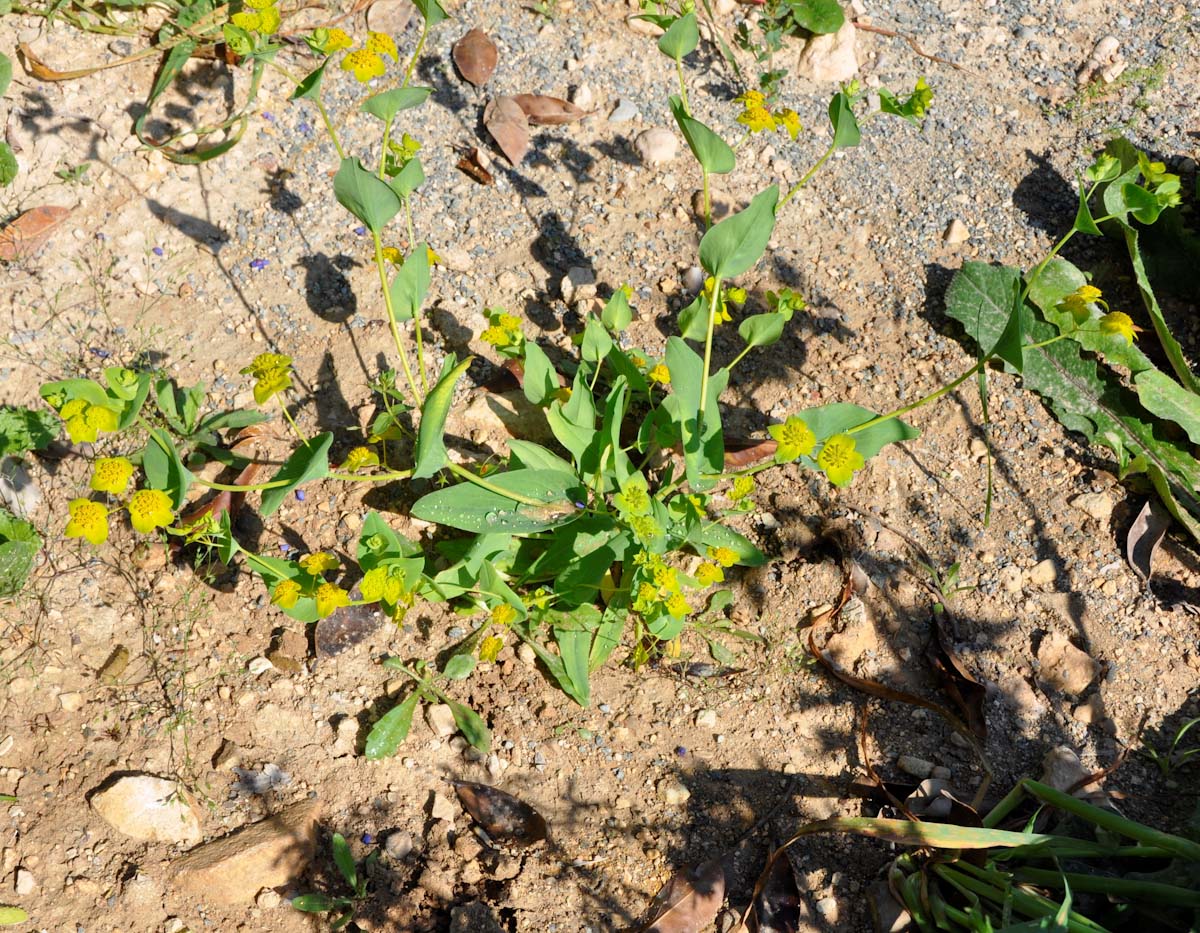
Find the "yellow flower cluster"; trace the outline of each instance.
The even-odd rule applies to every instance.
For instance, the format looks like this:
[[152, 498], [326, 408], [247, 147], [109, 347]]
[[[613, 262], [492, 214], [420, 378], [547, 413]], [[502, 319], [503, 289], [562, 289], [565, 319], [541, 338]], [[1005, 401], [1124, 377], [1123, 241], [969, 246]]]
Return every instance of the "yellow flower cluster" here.
[[1107, 303], [1103, 301], [1101, 290], [1093, 286], [1084, 284], [1080, 286], [1074, 291], [1063, 298], [1058, 305], [1058, 309], [1070, 313], [1078, 325], [1087, 321], [1091, 316], [1093, 304], [1108, 309]]
[[385, 57], [395, 61], [399, 55], [394, 41], [384, 33], [370, 32], [363, 48], [347, 53], [340, 66], [342, 70], [352, 72], [358, 82], [365, 84], [374, 78], [384, 75], [386, 69]]
[[72, 443], [95, 442], [100, 432], [112, 432], [117, 430], [119, 422], [118, 412], [108, 407], [91, 403], [83, 399], [78, 398], [65, 402], [59, 411], [59, 415], [63, 422]]
[[292, 358], [284, 355], [271, 353], [258, 354], [250, 365], [240, 370], [240, 374], [252, 376], [256, 380], [253, 392], [256, 403], [261, 405], [276, 394], [292, 386], [291, 375]]
[[783, 463], [790, 462], [801, 456], [810, 455], [816, 443], [815, 435], [804, 420], [797, 416], [789, 416], [783, 425], [770, 425], [767, 430], [777, 443], [776, 462]]
[[518, 347], [524, 339], [520, 319], [514, 316], [499, 310], [489, 311], [489, 318], [491, 325], [481, 333], [481, 340], [499, 349]]
[[230, 17], [230, 21], [236, 26], [250, 32], [256, 32], [264, 36], [271, 36], [279, 29], [281, 22], [281, 16], [278, 8], [273, 0], [243, 0], [244, 9]]
[[644, 516], [649, 514], [651, 505], [650, 498], [645, 480], [638, 477], [632, 477], [613, 498], [613, 502], [624, 513], [629, 516]]
[[817, 464], [825, 473], [834, 486], [844, 486], [850, 484], [854, 472], [865, 466], [865, 459], [856, 449], [856, 443], [853, 438], [845, 434], [839, 434], [827, 439], [817, 457]]
[[732, 488], [728, 494], [730, 499], [736, 502], [745, 499], [753, 494], [756, 488], [756, 484], [752, 476], [746, 475], [735, 477]]
[[[145, 489], [133, 493], [125, 505], [133, 529], [139, 533], [150, 534], [160, 527], [169, 526], [174, 519], [171, 497], [159, 490]], [[67, 538], [81, 537], [96, 545], [103, 543], [109, 536], [108, 516], [113, 513], [105, 504], [85, 498], [77, 498], [68, 503], [69, 517], [64, 533]], [[94, 491], [112, 495], [120, 495], [126, 490], [134, 472], [134, 465], [125, 457], [108, 457], [95, 460], [89, 486]]]
[[[746, 290], [735, 286], [725, 285], [721, 292], [719, 305], [715, 313], [715, 321], [719, 323], [732, 321], [727, 308], [729, 303], [741, 306], [747, 301], [747, 295]], [[706, 301], [711, 307], [716, 284], [715, 277], [707, 277], [703, 289], [703, 294]]]
[[787, 132], [791, 139], [795, 140], [802, 128], [797, 114], [793, 109], [783, 108], [772, 111], [767, 105], [765, 95], [756, 90], [749, 90], [734, 99], [744, 107], [736, 121], [747, 127], [750, 133], [780, 130]]
[[649, 382], [664, 385], [669, 385], [671, 381], [671, 376], [668, 367], [662, 363], [658, 363], [648, 371], [647, 376]]
[[[346, 589], [324, 580], [321, 574], [340, 566], [340, 562], [332, 555], [325, 552], [314, 552], [299, 561], [299, 565], [307, 579], [296, 577], [285, 578], [276, 583], [272, 591], [271, 599], [274, 604], [284, 609], [294, 608], [301, 597], [311, 597], [314, 601], [318, 617], [324, 618], [339, 608], [352, 604]], [[365, 596], [366, 581], [364, 577], [363, 586]]]
[[364, 446], [360, 446], [352, 449], [347, 455], [341, 467], [342, 472], [355, 473], [368, 466], [376, 466], [380, 464], [379, 456], [369, 448]]

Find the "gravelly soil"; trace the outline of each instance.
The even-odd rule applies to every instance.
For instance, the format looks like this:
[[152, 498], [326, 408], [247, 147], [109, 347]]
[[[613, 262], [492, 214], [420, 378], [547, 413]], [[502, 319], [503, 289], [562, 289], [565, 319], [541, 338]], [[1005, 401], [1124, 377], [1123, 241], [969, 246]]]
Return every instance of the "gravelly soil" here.
[[[579, 710], [511, 649], [461, 687], [460, 698], [486, 714], [496, 745], [490, 760], [418, 724], [397, 758], [369, 764], [338, 734], [343, 717], [369, 724], [394, 687], [379, 656], [432, 657], [455, 641], [457, 620], [427, 607], [340, 657], [248, 674], [247, 662], [280, 644], [302, 663], [304, 639], [245, 573], [212, 587], [119, 530], [101, 552], [59, 538], [66, 502], [87, 485], [81, 458], [35, 465], [49, 547], [27, 595], [4, 610], [2, 732], [15, 740], [0, 760], [0, 792], [18, 795], [2, 817], [4, 883], [22, 866], [37, 880], [20, 902], [44, 930], [310, 929], [312, 921], [269, 897], [240, 910], [182, 898], [167, 881], [174, 848], [127, 839], [86, 808], [86, 795], [115, 771], [145, 771], [181, 778], [201, 803], [208, 838], [309, 794], [324, 802], [323, 827], [350, 837], [361, 855], [392, 832], [412, 835], [412, 854], [380, 863], [364, 929], [605, 930], [627, 928], [672, 869], [718, 855], [766, 814], [774, 814], [734, 859], [731, 904], [744, 905], [769, 843], [805, 819], [863, 811], [846, 786], [864, 771], [855, 711], [865, 700], [812, 665], [799, 624], [842, 588], [831, 539], [870, 581], [828, 647], [848, 668], [918, 691], [932, 691], [923, 653], [931, 635], [931, 598], [907, 536], [943, 568], [961, 562], [955, 645], [966, 666], [989, 687], [987, 753], [1003, 790], [1061, 743], [1103, 768], [1144, 730], [1157, 737], [1195, 712], [1197, 559], [1182, 543], [1168, 543], [1157, 565], [1160, 599], [1147, 593], [1122, 558], [1122, 540], [1142, 501], [1010, 376], [992, 380], [995, 495], [991, 525], [984, 528], [983, 438], [977, 399], [967, 390], [914, 416], [923, 437], [880, 457], [844, 492], [789, 467], [770, 475], [747, 527], [771, 559], [737, 581], [734, 621], [763, 638], [727, 677], [687, 678], [664, 664], [635, 672], [615, 665], [596, 676], [594, 707]], [[924, 74], [937, 95], [925, 127], [872, 123], [859, 149], [838, 155], [782, 216], [764, 263], [742, 279], [754, 297], [784, 282], [811, 302], [781, 343], [738, 372], [728, 393], [730, 433], [756, 434], [794, 408], [840, 399], [885, 411], [963, 372], [974, 360], [941, 311], [947, 280], [965, 258], [1033, 265], [1074, 215], [1073, 177], [1114, 128], [1195, 176], [1200, 84], [1195, 13], [1147, 4], [1114, 15], [1106, 3], [943, 3], [867, 5], [869, 21], [913, 35], [925, 50], [963, 64], [963, 72], [917, 57], [903, 41], [859, 32], [864, 82], [902, 89]], [[335, 156], [310, 108], [287, 104], [285, 82], [268, 78], [261, 113], [233, 154], [201, 168], [172, 165], [133, 144], [128, 119], [153, 77], [149, 63], [86, 82], [47, 84], [19, 74], [9, 97], [8, 134], [24, 150], [7, 211], [49, 203], [73, 206], [72, 216], [38, 257], [0, 270], [10, 347], [0, 360], [0, 401], [31, 404], [42, 379], [97, 372], [107, 359], [157, 363], [185, 384], [205, 380], [221, 403], [251, 403], [240, 366], [267, 347], [294, 356], [301, 383], [295, 415], [305, 430], [336, 429], [343, 452], [372, 409], [366, 383], [391, 347], [364, 238], [329, 191]], [[662, 346], [699, 236], [688, 206], [699, 175], [683, 157], [650, 169], [638, 163], [631, 142], [645, 127], [668, 126], [673, 76], [648, 39], [629, 30], [624, 6], [578, 1], [552, 24], [499, 0], [470, 0], [433, 35], [417, 72], [434, 97], [413, 119], [428, 179], [414, 203], [416, 228], [446, 260], [433, 281], [430, 352], [489, 353], [477, 339], [489, 305], [521, 311], [531, 333], [566, 347], [560, 282], [569, 268], [590, 268], [601, 290], [633, 284], [636, 343]], [[484, 188], [455, 169], [461, 146], [485, 145], [479, 114], [487, 94], [531, 91], [561, 96], [584, 83], [594, 92], [597, 114], [574, 126], [544, 129], [521, 167], [495, 162], [496, 185]], [[480, 853], [462, 814], [452, 824], [431, 818], [432, 794], [452, 798], [447, 776], [495, 782], [539, 807], [556, 843], [519, 857]], [[826, 838], [796, 854], [814, 930], [868, 929], [863, 890], [887, 856], [880, 845]], [[742, 149], [726, 193], [743, 202], [771, 180], [795, 181], [825, 145], [824, 107], [832, 88], [789, 76], [783, 96], [809, 128], [796, 145], [755, 136]], [[870, 760], [888, 777], [903, 753], [943, 766], [969, 795], [983, 776], [978, 759], [923, 710], [872, 704]], [[411, 501], [317, 486], [260, 527], [261, 547], [353, 548], [362, 511]], [[1135, 756], [1109, 781], [1137, 816], [1170, 827], [1191, 804], [1196, 780], [1184, 770], [1169, 782]], [[28, 40], [55, 67], [116, 57], [103, 40], [11, 15], [0, 22], [0, 49]], [[1058, 632], [1104, 664], [1104, 675], [1080, 697], [1055, 692], [1038, 668], [1037, 647]], [[734, 77], [705, 51], [689, 60], [688, 81], [697, 114], [735, 139]], [[502, 61], [485, 95], [464, 84], [450, 66], [449, 45], [473, 24], [494, 36]], [[1077, 92], [1074, 74], [1098, 38], [1113, 32], [1130, 69], [1100, 94]], [[233, 743], [245, 769], [277, 764], [290, 779], [265, 797], [233, 795], [233, 774], [212, 764], [222, 742]], [[349, 150], [369, 148], [374, 127], [353, 109], [362, 91], [344, 72], [326, 81]], [[1121, 255], [1094, 241], [1067, 251], [1133, 308]], [[193, 109], [241, 82], [206, 64], [195, 71]], [[118, 643], [134, 658], [118, 686], [100, 685], [95, 674]], [[54, 170], [90, 160], [88, 186], [54, 186]], [[335, 883], [326, 848], [300, 889]], [[1177, 308], [1180, 339], [1194, 347], [1196, 308]], [[633, 123], [605, 119], [620, 99], [638, 108]], [[963, 244], [942, 242], [955, 218], [971, 232]], [[706, 660], [703, 640], [689, 638], [683, 661]], [[720, 338], [718, 358], [735, 354], [735, 340]], [[417, 38], [412, 25], [398, 39], [403, 53]]]

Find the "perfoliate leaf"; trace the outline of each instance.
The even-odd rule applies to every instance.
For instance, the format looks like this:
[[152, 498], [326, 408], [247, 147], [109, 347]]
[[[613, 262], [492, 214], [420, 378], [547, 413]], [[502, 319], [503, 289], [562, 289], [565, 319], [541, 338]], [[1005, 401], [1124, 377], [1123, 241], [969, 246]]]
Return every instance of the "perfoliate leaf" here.
[[302, 79], [290, 96], [290, 100], [308, 99], [319, 100], [321, 92], [321, 87], [325, 69], [330, 59], [326, 59], [315, 69]]
[[840, 91], [831, 99], [828, 110], [829, 117], [833, 130], [833, 140], [832, 144], [835, 149], [846, 148], [857, 146], [861, 139], [861, 133], [857, 119], [853, 111], [853, 98], [845, 91]]
[[473, 362], [471, 356], [456, 365], [453, 354], [446, 359], [441, 377], [428, 395], [423, 405], [414, 458], [413, 478], [418, 479], [432, 476], [444, 467], [446, 460], [443, 432], [457, 382]]
[[421, 13], [428, 27], [431, 28], [448, 19], [448, 15], [441, 5], [437, 0], [413, 0], [413, 4]]
[[699, 42], [698, 20], [694, 11], [680, 16], [670, 25], [659, 39], [658, 47], [662, 53], [668, 57], [678, 61], [695, 50]]
[[369, 97], [362, 105], [361, 110], [376, 117], [386, 124], [391, 123], [397, 113], [403, 110], [414, 108], [423, 104], [432, 92], [432, 87], [411, 87], [395, 88]]
[[700, 165], [710, 173], [723, 174], [733, 171], [736, 163], [736, 157], [734, 151], [719, 135], [704, 124], [688, 115], [685, 110], [682, 100], [677, 96], [671, 96], [669, 100], [671, 109], [677, 124], [689, 147]]
[[763, 254], [773, 232], [779, 191], [778, 185], [772, 185], [754, 197], [747, 207], [716, 224], [702, 237], [699, 249], [701, 263], [711, 275], [724, 279], [732, 278], [750, 269]]
[[296, 448], [273, 477], [271, 481], [284, 481], [283, 485], [263, 490], [261, 504], [261, 512], [264, 517], [269, 517], [279, 508], [290, 493], [304, 483], [325, 478], [329, 473], [328, 456], [333, 439], [332, 433], [325, 432], [312, 438], [306, 443]]
[[334, 178], [334, 193], [339, 202], [374, 233], [379, 233], [400, 210], [402, 205], [399, 195], [386, 183], [365, 168], [357, 158], [348, 157], [342, 160], [341, 165]]
[[844, 23], [845, 17], [839, 0], [786, 0], [796, 24], [814, 34], [829, 34], [837, 32]]

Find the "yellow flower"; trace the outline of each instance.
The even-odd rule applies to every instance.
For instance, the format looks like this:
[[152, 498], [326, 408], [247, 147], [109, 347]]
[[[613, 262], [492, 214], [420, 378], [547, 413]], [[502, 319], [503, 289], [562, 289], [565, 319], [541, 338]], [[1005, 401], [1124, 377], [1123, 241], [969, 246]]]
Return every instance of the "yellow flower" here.
[[651, 576], [654, 584], [658, 589], [660, 593], [678, 592], [679, 588], [677, 577], [677, 571], [673, 568], [659, 562], [651, 569]]
[[287, 609], [294, 607], [301, 595], [301, 585], [294, 580], [285, 578], [277, 583], [272, 594], [272, 602], [282, 608]]
[[835, 486], [844, 486], [849, 484], [855, 471], [865, 466], [865, 460], [855, 448], [855, 440], [847, 434], [839, 434], [827, 440], [817, 458], [817, 463]]
[[380, 462], [378, 455], [366, 446], [359, 446], [349, 451], [340, 469], [345, 472], [354, 473], [367, 466], [377, 466]]
[[764, 107], [766, 100], [765, 95], [761, 92], [757, 90], [751, 89], [738, 96], [734, 99], [736, 103], [742, 104], [744, 108], [757, 107]]
[[94, 545], [99, 545], [107, 539], [109, 531], [107, 519], [108, 511], [103, 505], [84, 498], [78, 498], [71, 501], [68, 506], [70, 515], [64, 534], [68, 538], [83, 537]]
[[645, 367], [648, 362], [644, 357], [636, 353], [631, 353], [629, 356], [629, 360], [632, 365], [640, 369]]
[[393, 573], [392, 568], [382, 567], [376, 567], [366, 573], [360, 584], [360, 590], [364, 599], [368, 602], [381, 601], [393, 606], [397, 606], [405, 594], [403, 583], [403, 574], [399, 572]]
[[660, 535], [662, 530], [658, 523], [649, 515], [633, 515], [628, 517], [629, 525], [635, 536], [640, 541], [645, 542], [650, 541]]
[[365, 50], [380, 56], [385, 56], [397, 61], [398, 55], [397, 48], [392, 38], [385, 33], [377, 32], [369, 32], [365, 46]]
[[776, 129], [776, 122], [769, 110], [760, 105], [747, 106], [737, 118], [736, 122], [744, 124], [751, 133], [767, 131]]
[[933, 94], [924, 77], [920, 77], [915, 84], [913, 92], [910, 96], [909, 101], [914, 116], [920, 118], [925, 115], [933, 99]]
[[112, 458], [99, 458], [94, 462], [93, 473], [90, 484], [90, 488], [97, 491], [115, 494], [124, 492], [134, 471], [133, 464], [127, 459], [122, 456]]
[[1136, 333], [1141, 332], [1142, 328], [1134, 325], [1130, 316], [1122, 312], [1110, 312], [1100, 318], [1099, 327], [1102, 334], [1117, 335], [1124, 337], [1131, 346], [1134, 342]]
[[665, 385], [670, 385], [671, 377], [668, 367], [662, 363], [658, 363], [646, 374], [650, 382]]
[[322, 45], [323, 52], [328, 55], [344, 49], [349, 48], [353, 45], [353, 40], [344, 30], [335, 27], [328, 29]]
[[1098, 288], [1086, 284], [1080, 286], [1073, 292], [1064, 297], [1058, 304], [1059, 309], [1070, 313], [1078, 324], [1082, 324], [1090, 318], [1092, 304], [1098, 304], [1107, 308], [1107, 304], [1101, 299], [1102, 293]]
[[321, 583], [315, 591], [316, 610], [319, 618], [323, 618], [329, 615], [338, 608], [350, 605], [348, 593], [340, 587], [331, 583]]
[[781, 425], [770, 425], [767, 430], [777, 442], [776, 461], [781, 463], [794, 461], [797, 457], [810, 455], [816, 443], [815, 436], [804, 420], [798, 416], [792, 415]]
[[720, 546], [722, 547], [708, 547], [706, 552], [708, 557], [715, 561], [723, 568], [730, 568], [738, 561], [737, 553], [728, 547]]
[[646, 515], [650, 510], [650, 500], [647, 487], [644, 481], [635, 478], [630, 480], [613, 499], [618, 508], [631, 515]]
[[775, 114], [775, 118], [780, 128], [786, 131], [792, 140], [796, 139], [801, 129], [801, 124], [797, 113], [791, 109], [784, 109], [779, 111]]
[[501, 603], [492, 608], [490, 615], [491, 623], [501, 626], [509, 626], [517, 619], [518, 613], [514, 607], [507, 603]]
[[274, 2], [274, 0], [244, 0], [244, 6], [250, 9], [257, 10], [261, 10], [271, 6]]
[[686, 599], [681, 593], [675, 593], [665, 602], [665, 607], [668, 613], [677, 618], [684, 617], [692, 610]]
[[381, 253], [383, 260], [391, 263], [395, 265], [401, 265], [403, 262], [403, 255], [397, 247], [382, 247]]
[[340, 66], [342, 70], [353, 72], [357, 81], [364, 84], [375, 78], [383, 75], [386, 69], [384, 61], [379, 55], [365, 49], [361, 49], [350, 52], [344, 57]]
[[117, 412], [109, 408], [92, 404], [82, 399], [74, 399], [64, 404], [59, 413], [70, 438], [73, 443], [96, 442], [99, 433], [116, 431], [119, 421]]
[[273, 396], [291, 386], [291, 369], [292, 359], [288, 356], [271, 353], [264, 353], [257, 356], [250, 365], [239, 371], [244, 375], [249, 375], [255, 378], [254, 397], [257, 403], [261, 405]]
[[236, 26], [247, 31], [257, 31], [260, 23], [260, 14], [252, 10], [244, 10], [234, 14], [230, 17], [230, 21]]
[[635, 610], [639, 612], [646, 612], [655, 604], [659, 601], [659, 594], [657, 589], [650, 583], [644, 582], [640, 584], [636, 594], [633, 605]]
[[159, 490], [143, 489], [133, 494], [127, 505], [131, 523], [135, 531], [145, 534], [152, 533], [156, 528], [170, 525], [174, 517], [171, 506], [171, 500], [167, 494]]
[[501, 637], [492, 635], [484, 638], [480, 644], [479, 651], [479, 660], [483, 662], [494, 662], [504, 645], [504, 641]]
[[701, 564], [696, 573], [696, 578], [702, 587], [707, 587], [724, 580], [724, 574], [722, 569], [719, 565], [705, 562]]
[[300, 559], [299, 564], [304, 571], [313, 576], [319, 576], [327, 571], [337, 569], [341, 564], [335, 556], [326, 552], [314, 552]]
[[755, 491], [756, 485], [753, 477], [746, 475], [736, 477], [734, 481], [733, 486], [729, 494], [729, 498], [734, 501], [738, 501], [749, 496]]
[[277, 6], [271, 5], [263, 8], [259, 13], [259, 23], [256, 30], [261, 34], [267, 36], [272, 35], [278, 30], [281, 23], [281, 16]]

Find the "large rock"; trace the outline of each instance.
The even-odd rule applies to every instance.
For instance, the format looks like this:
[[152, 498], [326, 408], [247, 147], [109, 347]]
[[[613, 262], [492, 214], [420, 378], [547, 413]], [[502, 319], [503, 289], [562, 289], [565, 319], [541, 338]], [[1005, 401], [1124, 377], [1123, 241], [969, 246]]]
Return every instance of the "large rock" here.
[[175, 862], [171, 873], [178, 889], [195, 896], [207, 904], [235, 905], [252, 903], [260, 890], [284, 885], [302, 874], [315, 853], [317, 841], [317, 825], [322, 805], [316, 800], [308, 800], [286, 808], [275, 815], [193, 849]]
[[1041, 680], [1059, 691], [1076, 696], [1084, 691], [1101, 671], [1101, 665], [1087, 654], [1075, 646], [1061, 633], [1053, 632], [1044, 637], [1038, 649], [1038, 660], [1041, 666]]
[[840, 82], [849, 80], [857, 74], [859, 66], [856, 45], [856, 26], [848, 19], [836, 33], [812, 37], [806, 44], [799, 57], [798, 68], [800, 74], [817, 81], [830, 82]]
[[176, 782], [146, 774], [128, 774], [110, 780], [91, 795], [89, 801], [94, 810], [115, 829], [135, 839], [154, 842], [195, 844], [202, 838], [198, 811], [184, 789]]

